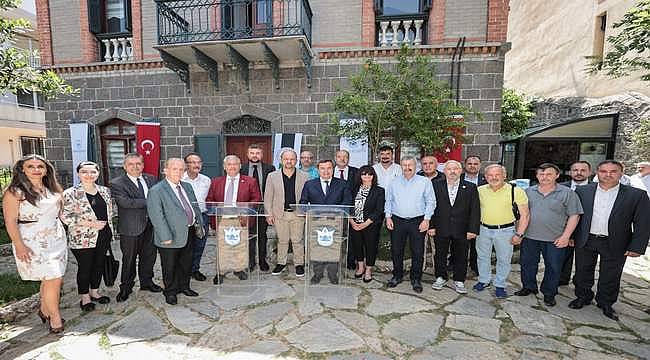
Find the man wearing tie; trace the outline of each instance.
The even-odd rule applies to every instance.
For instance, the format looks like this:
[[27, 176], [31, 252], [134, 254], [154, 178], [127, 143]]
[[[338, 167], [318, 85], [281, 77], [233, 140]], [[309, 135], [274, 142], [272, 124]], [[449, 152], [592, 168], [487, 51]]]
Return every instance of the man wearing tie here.
[[[248, 163], [243, 164], [240, 171], [240, 175], [246, 175], [256, 180], [262, 198], [263, 198], [266, 186], [267, 177], [271, 172], [275, 171], [275, 167], [270, 164], [263, 163], [263, 150], [261, 146], [257, 144], [252, 144], [248, 146], [247, 153]], [[266, 219], [260, 216], [257, 220], [258, 230], [257, 242], [258, 254], [258, 263], [261, 271], [269, 271], [269, 266], [266, 260], [267, 254], [267, 226]], [[249, 249], [249, 255], [250, 259], [249, 264], [251, 272], [254, 268], [256, 263], [255, 259], [256, 247], [255, 241], [251, 241]]]
[[[300, 204], [325, 205], [353, 205], [353, 198], [347, 184], [344, 180], [333, 177], [333, 172], [334, 164], [332, 160], [320, 160], [317, 165], [319, 173], [319, 177], [306, 182], [301, 193]], [[331, 283], [338, 283], [338, 270], [335, 264], [314, 264], [314, 274], [311, 280], [312, 284], [319, 283], [323, 275], [324, 267], [328, 266], [328, 276]]]
[[595, 300], [605, 316], [618, 321], [618, 317], [612, 306], [617, 301], [623, 269], [627, 257], [637, 257], [644, 254], [650, 237], [650, 223], [647, 218], [650, 211], [650, 201], [644, 191], [619, 183], [623, 173], [623, 166], [619, 161], [605, 160], [598, 164], [597, 171], [599, 182], [577, 187], [574, 191], [580, 198], [584, 212], [574, 232], [576, 272], [574, 278], [576, 299], [569, 303], [570, 308], [579, 309], [590, 304], [594, 298], [593, 286], [595, 266], [600, 256], [598, 284]]
[[162, 288], [153, 282], [153, 269], [156, 259], [156, 249], [152, 241], [152, 225], [148, 218], [146, 199], [150, 188], [156, 184], [158, 180], [154, 177], [143, 173], [144, 163], [142, 155], [135, 153], [128, 153], [124, 159], [124, 168], [127, 173], [112, 180], [110, 188], [118, 208], [120, 243], [122, 254], [122, 263], [120, 291], [116, 297], [117, 303], [127, 300], [132, 291], [135, 282], [136, 266], [141, 290], [147, 290], [153, 292], [161, 292]]
[[[334, 171], [334, 177], [342, 180], [346, 181], [349, 189], [351, 190], [358, 187], [357, 180], [357, 174], [359, 169], [355, 167], [349, 166], [349, 159], [350, 155], [348, 151], [343, 149], [337, 151], [335, 156], [335, 160], [336, 164]], [[348, 253], [347, 264], [347, 269], [355, 269], [356, 267], [355, 255], [350, 246]]]
[[[259, 184], [254, 178], [240, 174], [241, 166], [241, 160], [235, 155], [227, 155], [224, 159], [224, 169], [227, 175], [214, 178], [211, 184], [206, 201], [235, 205], [236, 203], [261, 202], [262, 200]], [[212, 281], [216, 285], [223, 282], [223, 274], [217, 274]], [[247, 274], [243, 271], [238, 271], [234, 274], [241, 280], [247, 279]], [[249, 244], [255, 240], [254, 238], [249, 240]], [[213, 227], [216, 228], [216, 223], [213, 223]]]
[[166, 161], [164, 171], [166, 179], [152, 187], [147, 198], [147, 211], [154, 229], [154, 242], [160, 253], [163, 281], [165, 286], [164, 293], [166, 302], [171, 305], [177, 304], [177, 294], [181, 293], [193, 297], [199, 294], [190, 288], [193, 237], [202, 238], [204, 234], [201, 211], [191, 185], [181, 180], [185, 170], [185, 162], [179, 158], [171, 158]]

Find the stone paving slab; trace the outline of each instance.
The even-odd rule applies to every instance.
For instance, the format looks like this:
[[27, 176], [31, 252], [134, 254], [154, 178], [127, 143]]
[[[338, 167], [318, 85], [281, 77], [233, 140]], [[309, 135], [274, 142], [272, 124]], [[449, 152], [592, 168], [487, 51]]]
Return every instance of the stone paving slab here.
[[366, 312], [371, 316], [387, 315], [393, 313], [410, 313], [428, 310], [432, 310], [438, 307], [422, 299], [412, 296], [401, 294], [388, 292], [380, 290], [369, 290], [370, 294], [372, 298], [371, 302], [366, 309]]
[[444, 310], [449, 312], [467, 315], [472, 315], [480, 317], [489, 318], [493, 317], [496, 311], [496, 307], [486, 302], [475, 299], [468, 297], [462, 297], [457, 301], [452, 304], [446, 306]]
[[515, 326], [521, 331], [525, 333], [531, 334], [553, 336], [563, 336], [566, 332], [566, 327], [563, 322], [562, 319], [554, 315], [522, 305], [509, 302], [503, 304], [503, 310], [509, 314]]
[[382, 334], [392, 338], [404, 344], [415, 347], [421, 347], [434, 341], [437, 337], [444, 318], [441, 315], [428, 313], [416, 313], [403, 316], [401, 318], [392, 320], [383, 327]]
[[290, 333], [285, 337], [290, 344], [304, 351], [312, 353], [321, 353], [348, 350], [360, 348], [364, 346], [363, 340], [355, 333], [336, 320], [326, 316], [322, 316], [308, 322]]
[[168, 329], [159, 317], [145, 307], [138, 307], [129, 315], [111, 326], [107, 330], [107, 334], [111, 345], [116, 345], [125, 343], [142, 341], [162, 337], [168, 333]]
[[500, 337], [501, 320], [498, 320], [468, 315], [461, 315], [451, 314], [446, 317], [445, 327], [448, 328], [462, 331], [481, 338], [491, 341], [498, 342]]

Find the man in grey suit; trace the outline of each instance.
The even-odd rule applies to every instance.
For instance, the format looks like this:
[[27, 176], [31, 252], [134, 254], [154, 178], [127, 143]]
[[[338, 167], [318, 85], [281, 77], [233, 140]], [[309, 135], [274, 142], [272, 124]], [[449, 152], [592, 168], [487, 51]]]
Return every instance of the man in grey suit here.
[[125, 156], [123, 167], [127, 173], [112, 180], [110, 188], [118, 208], [120, 241], [120, 245], [122, 253], [122, 265], [120, 291], [116, 299], [119, 302], [127, 300], [134, 285], [136, 270], [136, 262], [138, 266], [138, 274], [141, 290], [147, 290], [153, 292], [161, 292], [162, 288], [153, 282], [153, 269], [156, 258], [156, 250], [152, 242], [152, 226], [147, 214], [146, 201], [149, 189], [156, 184], [158, 180], [152, 176], [143, 173], [144, 165], [143, 157], [136, 153], [130, 153]]
[[190, 283], [192, 260], [192, 248], [194, 236], [201, 239], [204, 234], [201, 212], [191, 184], [180, 181], [186, 168], [183, 160], [179, 158], [171, 158], [166, 161], [164, 171], [166, 179], [155, 185], [150, 191], [147, 201], [147, 211], [154, 229], [154, 244], [158, 247], [161, 259], [162, 272], [165, 288], [163, 292], [167, 303], [174, 306], [177, 302], [177, 294], [181, 293], [187, 296], [198, 296], [198, 293], [189, 288]]

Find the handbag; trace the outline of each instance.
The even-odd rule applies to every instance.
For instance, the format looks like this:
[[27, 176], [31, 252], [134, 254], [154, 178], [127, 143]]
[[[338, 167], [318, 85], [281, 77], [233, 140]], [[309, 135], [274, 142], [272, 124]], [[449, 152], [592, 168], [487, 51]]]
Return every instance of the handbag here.
[[104, 282], [106, 286], [111, 287], [114, 285], [119, 269], [119, 261], [115, 259], [111, 246], [108, 246], [108, 254], [105, 255], [105, 261], [104, 265], [103, 276]]
[[517, 221], [520, 219], [520, 215], [518, 207], [514, 199], [514, 189], [516, 186], [516, 184], [511, 184], [511, 199], [512, 211], [516, 222]]

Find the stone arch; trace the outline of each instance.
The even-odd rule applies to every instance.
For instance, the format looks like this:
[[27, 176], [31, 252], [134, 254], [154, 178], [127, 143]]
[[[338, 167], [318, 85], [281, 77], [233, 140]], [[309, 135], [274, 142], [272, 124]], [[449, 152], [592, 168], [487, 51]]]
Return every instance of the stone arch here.
[[252, 134], [271, 134], [277, 132], [281, 132], [282, 127], [281, 122], [282, 117], [280, 113], [267, 109], [248, 104], [244, 104], [240, 106], [235, 106], [217, 115], [217, 119], [221, 120], [222, 124], [222, 132], [225, 134], [243, 133]]

